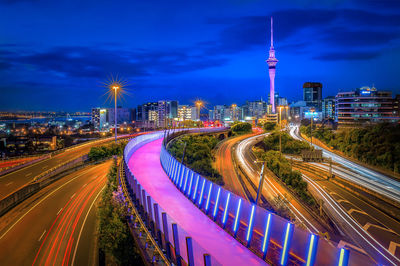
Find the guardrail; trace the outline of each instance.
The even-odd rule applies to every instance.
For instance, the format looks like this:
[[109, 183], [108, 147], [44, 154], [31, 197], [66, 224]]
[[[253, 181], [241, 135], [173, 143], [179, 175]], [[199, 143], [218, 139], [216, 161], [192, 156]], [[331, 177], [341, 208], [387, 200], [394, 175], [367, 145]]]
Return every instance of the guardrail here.
[[[120, 186], [123, 192], [123, 196], [125, 201], [126, 207], [128, 207], [128, 212], [130, 215], [129, 225], [130, 225], [131, 232], [134, 236], [138, 245], [142, 252], [142, 256], [146, 259], [147, 262], [151, 262], [153, 264], [164, 265], [168, 265], [170, 264], [167, 258], [164, 253], [160, 248], [161, 245], [157, 241], [161, 241], [161, 237], [159, 239], [154, 230], [154, 223], [150, 230], [147, 227], [146, 221], [148, 224], [147, 218], [139, 211], [136, 206], [141, 206], [132, 200], [135, 198], [131, 191], [126, 184], [126, 177], [124, 167], [124, 163], [120, 163], [118, 174]], [[141, 217], [142, 214], [144, 218]]]
[[36, 178], [31, 182], [18, 189], [18, 190], [11, 193], [2, 199], [0, 201], [0, 217], [12, 208], [38, 191], [42, 188], [49, 184], [50, 182], [54, 181], [53, 177], [68, 169], [69, 169], [83, 163], [87, 159], [87, 155], [81, 157], [73, 159], [50, 169], [44, 172]]
[[15, 165], [5, 168], [3, 168], [0, 172], [0, 176], [4, 175], [17, 170], [33, 164], [46, 159], [51, 157], [49, 156], [51, 155], [44, 155], [46, 156], [42, 156], [36, 159], [34, 159], [30, 161], [25, 161]]
[[163, 144], [161, 151], [161, 164], [168, 176], [180, 191], [211, 219], [240, 242], [262, 258], [275, 265], [293, 264], [298, 265], [346, 265], [350, 264], [357, 265], [366, 265], [370, 264], [370, 259], [363, 254], [355, 252], [350, 253], [348, 249], [336, 247], [335, 243], [322, 239], [317, 235], [302, 230], [283, 218], [255, 205], [212, 182], [182, 164], [171, 155]]
[[133, 153], [142, 146], [150, 142], [163, 137], [164, 131], [151, 134], [139, 136], [129, 142], [125, 148], [124, 153], [124, 164], [127, 186], [130, 190], [130, 196], [136, 207], [142, 213], [142, 217], [146, 217], [145, 221], [148, 228], [151, 228], [151, 232], [157, 237], [159, 246], [164, 250], [166, 258], [171, 262], [177, 265], [220, 265], [213, 257], [208, 254], [206, 250], [202, 247], [194, 240], [190, 236], [183, 228], [179, 226], [177, 222], [163, 210], [153, 198], [143, 188], [128, 167], [127, 162]]

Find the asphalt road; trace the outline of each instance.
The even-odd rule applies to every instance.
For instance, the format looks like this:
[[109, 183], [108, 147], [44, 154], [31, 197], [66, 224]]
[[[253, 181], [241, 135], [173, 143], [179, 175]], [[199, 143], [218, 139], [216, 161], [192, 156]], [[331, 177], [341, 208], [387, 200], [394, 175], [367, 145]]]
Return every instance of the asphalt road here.
[[[323, 156], [328, 158], [330, 157], [336, 163], [340, 164], [349, 169], [356, 174], [350, 175], [343, 175], [342, 173], [343, 178], [372, 190], [376, 192], [386, 196], [395, 201], [400, 202], [400, 182], [395, 180], [392, 178], [354, 162], [334, 153], [314, 144], [313, 146], [323, 151]], [[292, 137], [299, 140], [306, 141], [300, 135], [298, 126], [291, 126], [289, 132]]]
[[70, 148], [63, 152], [52, 157], [23, 168], [2, 176], [0, 176], [0, 199], [1, 199], [13, 192], [17, 190], [21, 187], [32, 181], [35, 177], [45, 171], [65, 162], [82, 156], [88, 153], [92, 147], [106, 143], [114, 140], [111, 138], [89, 142], [80, 146]]
[[[303, 177], [309, 184], [309, 188], [315, 191], [320, 199], [324, 200], [325, 208], [330, 214], [343, 233], [348, 236], [360, 247], [372, 257], [378, 264], [389, 265], [400, 265], [400, 223], [348, 191], [323, 178], [319, 178], [317, 175], [319, 171], [328, 171], [329, 167], [325, 164], [321, 163], [310, 163], [315, 167], [320, 169], [309, 172], [302, 171]], [[369, 189], [372, 185], [374, 191], [380, 190], [375, 179], [383, 174], [375, 172], [338, 155], [323, 149], [323, 155], [332, 158], [336, 165], [332, 166], [332, 170], [335, 175], [361, 185], [367, 186]], [[295, 139], [304, 140], [299, 136], [298, 127], [292, 127], [289, 132]], [[318, 148], [322, 148], [315, 145]]]
[[59, 265], [63, 264], [90, 265], [95, 265], [97, 257], [95, 250], [95, 233], [96, 213], [95, 203], [98, 199], [106, 182], [106, 175], [111, 164], [111, 161], [98, 165], [91, 165], [66, 176], [48, 186], [22, 203], [0, 218], [0, 265], [7, 265]]
[[216, 160], [215, 165], [218, 172], [222, 175], [224, 183], [225, 183], [224, 187], [234, 193], [246, 199], [247, 197], [240, 182], [234, 167], [232, 157], [232, 150], [234, 145], [238, 142], [254, 134], [247, 134], [247, 135], [231, 138], [224, 141], [219, 145], [215, 155]]
[[[265, 197], [270, 200], [275, 199], [279, 194], [282, 198], [286, 198], [288, 202], [287, 206], [295, 216], [297, 221], [301, 222], [308, 230], [315, 233], [322, 232], [326, 232], [327, 229], [316, 219], [309, 212], [295, 197], [291, 196], [291, 193], [271, 176], [266, 173], [266, 177], [264, 181], [262, 192]], [[252, 181], [258, 187], [260, 175], [261, 167], [260, 163], [255, 163], [252, 154], [252, 147], [266, 135], [264, 133], [263, 135], [250, 137], [240, 142], [235, 151], [238, 162]]]

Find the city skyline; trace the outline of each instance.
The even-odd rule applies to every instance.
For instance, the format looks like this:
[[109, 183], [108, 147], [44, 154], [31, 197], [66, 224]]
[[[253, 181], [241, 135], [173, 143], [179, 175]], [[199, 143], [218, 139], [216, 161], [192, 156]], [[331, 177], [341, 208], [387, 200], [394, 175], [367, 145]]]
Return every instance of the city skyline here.
[[[400, 77], [395, 73], [400, 55], [399, 44], [400, 6], [391, 0], [381, 3], [354, 1], [346, 2], [340, 1], [313, 3], [312, 7], [293, 1], [278, 4], [249, 2], [238, 2], [229, 6], [207, 2], [189, 7], [174, 1], [167, 5], [162, 2], [158, 5], [127, 3], [125, 10], [102, 3], [96, 5], [59, 2], [50, 4], [45, 1], [7, 1], [0, 4], [6, 11], [0, 22], [11, 26], [2, 29], [0, 45], [0, 76], [2, 80], [1, 90], [4, 96], [0, 101], [3, 110], [89, 110], [91, 106], [100, 106], [104, 104], [103, 91], [99, 84], [110, 74], [117, 72], [130, 81], [131, 96], [126, 98], [122, 105], [135, 106], [143, 102], [161, 99], [176, 99], [181, 102], [194, 102], [197, 97], [207, 100], [211, 105], [237, 103], [247, 100], [268, 99], [265, 91], [269, 90], [266, 59], [269, 42], [269, 17], [273, 16], [280, 61], [275, 83], [276, 91], [290, 101], [301, 99], [303, 83], [309, 81], [324, 83], [324, 96], [334, 95], [340, 91], [373, 85], [382, 90], [391, 90], [394, 94], [399, 93]], [[115, 21], [106, 19], [108, 13], [121, 15]], [[23, 7], [30, 8], [31, 12], [20, 11]], [[68, 26], [61, 21], [68, 16]], [[142, 27], [147, 27], [150, 31], [143, 32]], [[62, 105], [56, 99], [64, 99]], [[88, 14], [84, 20], [82, 14]]]

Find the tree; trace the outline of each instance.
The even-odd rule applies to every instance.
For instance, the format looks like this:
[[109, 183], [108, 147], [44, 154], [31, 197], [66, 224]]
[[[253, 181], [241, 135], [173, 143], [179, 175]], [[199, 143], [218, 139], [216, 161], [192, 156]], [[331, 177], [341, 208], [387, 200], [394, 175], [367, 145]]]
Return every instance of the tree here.
[[244, 122], [239, 122], [230, 127], [232, 131], [235, 135], [237, 135], [244, 134], [253, 132], [252, 131], [252, 125], [250, 123]]
[[276, 127], [276, 123], [272, 122], [266, 122], [265, 124], [264, 122], [263, 129], [267, 132], [273, 131]]

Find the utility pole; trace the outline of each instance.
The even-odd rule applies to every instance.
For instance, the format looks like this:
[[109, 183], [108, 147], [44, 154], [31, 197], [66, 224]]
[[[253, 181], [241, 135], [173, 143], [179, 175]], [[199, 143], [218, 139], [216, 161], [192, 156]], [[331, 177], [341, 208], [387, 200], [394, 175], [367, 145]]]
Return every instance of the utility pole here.
[[311, 148], [313, 144], [312, 141], [312, 137], [313, 123], [313, 117], [315, 109], [314, 111], [314, 109], [310, 109], [311, 113], [311, 132], [310, 136], [311, 142]]
[[[260, 174], [260, 180], [257, 192], [257, 195], [255, 203], [257, 206], [262, 193], [262, 189], [264, 182], [265, 177], [264, 172], [265, 165], [265, 161], [262, 162], [263, 163], [262, 166]], [[261, 161], [254, 161], [256, 162], [260, 162]]]

